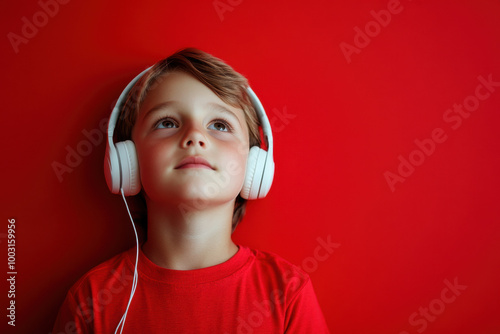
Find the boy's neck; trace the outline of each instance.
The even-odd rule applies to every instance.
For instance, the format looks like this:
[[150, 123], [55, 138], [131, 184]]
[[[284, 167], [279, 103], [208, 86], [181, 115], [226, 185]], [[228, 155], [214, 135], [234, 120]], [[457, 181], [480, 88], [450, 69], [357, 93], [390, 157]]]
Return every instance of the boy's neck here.
[[158, 207], [148, 202], [148, 238], [143, 247], [143, 251], [150, 260], [157, 265], [165, 268], [179, 270], [193, 270], [213, 266], [229, 260], [239, 250], [231, 238], [231, 221], [234, 204], [230, 203], [224, 205], [208, 208], [201, 211], [194, 211], [187, 213], [181, 213], [174, 208]]

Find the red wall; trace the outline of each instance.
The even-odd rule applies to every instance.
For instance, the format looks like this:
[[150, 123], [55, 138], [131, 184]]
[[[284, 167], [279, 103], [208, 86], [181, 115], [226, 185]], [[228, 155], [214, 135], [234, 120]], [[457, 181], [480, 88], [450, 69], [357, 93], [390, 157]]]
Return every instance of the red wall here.
[[[194, 46], [218, 56], [249, 78], [272, 120], [275, 131], [276, 178], [268, 198], [250, 203], [247, 216], [233, 236], [237, 242], [277, 253], [309, 272], [332, 333], [371, 333], [398, 334], [429, 333], [500, 333], [500, 229], [499, 225], [500, 115], [500, 3], [496, 1], [430, 1], [426, 0], [336, 1], [247, 0], [193, 1], [79, 1], [32, 0], [4, 2], [1, 13], [2, 51], [2, 173], [5, 185], [1, 203], [3, 220], [0, 236], [3, 263], [7, 262], [8, 218], [16, 219], [16, 328], [7, 325], [8, 287], [4, 278], [0, 300], [2, 332], [49, 333], [64, 295], [73, 282], [91, 267], [133, 245], [133, 234], [120, 197], [108, 193], [102, 169], [104, 145], [97, 134], [92, 144], [84, 133], [98, 132], [123, 86], [143, 68], [183, 47]], [[67, 162], [68, 150], [78, 150], [86, 156]], [[56, 175], [54, 163], [68, 166], [65, 173]], [[328, 243], [330, 254], [321, 248]]]

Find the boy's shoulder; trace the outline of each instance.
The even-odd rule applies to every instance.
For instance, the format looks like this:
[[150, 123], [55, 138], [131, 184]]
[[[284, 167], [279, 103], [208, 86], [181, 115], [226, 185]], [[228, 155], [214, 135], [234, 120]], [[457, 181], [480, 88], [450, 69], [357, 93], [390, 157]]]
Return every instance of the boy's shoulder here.
[[[247, 247], [253, 255], [256, 261], [264, 265], [269, 265], [273, 267], [281, 268], [285, 268], [296, 271], [304, 272], [301, 268], [294, 264], [290, 262], [281, 256], [271, 251], [266, 251]], [[245, 247], [247, 246], [239, 246], [241, 247]]]
[[69, 292], [75, 292], [85, 290], [102, 290], [104, 286], [109, 289], [120, 290], [129, 285], [133, 280], [133, 275], [130, 273], [133, 272], [133, 265], [130, 260], [130, 253], [135, 252], [135, 248], [130, 249], [120, 253], [92, 268], [79, 278], [71, 288]]
[[274, 252], [265, 251], [254, 249], [250, 249], [255, 259], [254, 266], [256, 270], [261, 272], [262, 276], [268, 279], [274, 280], [274, 283], [281, 285], [290, 285], [303, 286], [309, 279], [308, 273], [298, 266], [290, 262]]

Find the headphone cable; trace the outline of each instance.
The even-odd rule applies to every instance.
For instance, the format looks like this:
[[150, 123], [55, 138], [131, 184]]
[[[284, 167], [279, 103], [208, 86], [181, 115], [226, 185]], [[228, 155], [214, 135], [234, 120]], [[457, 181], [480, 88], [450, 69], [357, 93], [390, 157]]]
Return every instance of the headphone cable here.
[[120, 329], [119, 333], [121, 334], [123, 330], [130, 305], [135, 293], [137, 285], [138, 279], [138, 270], [137, 272], [139, 253], [139, 244], [137, 231], [131, 214], [122, 188], [120, 188], [121, 193], [130, 219], [134, 230], [136, 242], [136, 255], [134, 273], [133, 277], [133, 281], [130, 295], [125, 312], [123, 313], [122, 317], [115, 330], [115, 334], [117, 334], [119, 327]]

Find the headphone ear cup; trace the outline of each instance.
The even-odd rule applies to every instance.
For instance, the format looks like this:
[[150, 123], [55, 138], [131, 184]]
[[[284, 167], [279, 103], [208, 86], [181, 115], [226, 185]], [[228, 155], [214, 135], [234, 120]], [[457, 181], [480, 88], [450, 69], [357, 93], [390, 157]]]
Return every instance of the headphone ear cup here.
[[259, 193], [265, 165], [267, 154], [268, 153], [256, 145], [250, 149], [247, 161], [247, 165], [245, 179], [242, 190], [240, 194], [244, 199], [250, 199], [250, 200], [259, 198]]
[[141, 189], [138, 160], [135, 145], [131, 140], [127, 140], [115, 144], [120, 165], [120, 169], [121, 179], [122, 183], [121, 186], [126, 196], [132, 196], [138, 194]]
[[266, 159], [268, 159], [269, 160], [265, 163], [265, 167], [263, 172], [262, 177], [259, 193], [259, 197], [257, 198], [264, 198], [267, 194], [271, 188], [274, 177], [275, 165], [273, 159], [269, 159], [268, 152], [266, 152]]
[[119, 193], [120, 187], [120, 178], [121, 180], [120, 172], [120, 168], [118, 156], [114, 145], [109, 146], [109, 142], [107, 146], [106, 144], [106, 149], [104, 163], [104, 170], [106, 182], [110, 191], [114, 194]]

